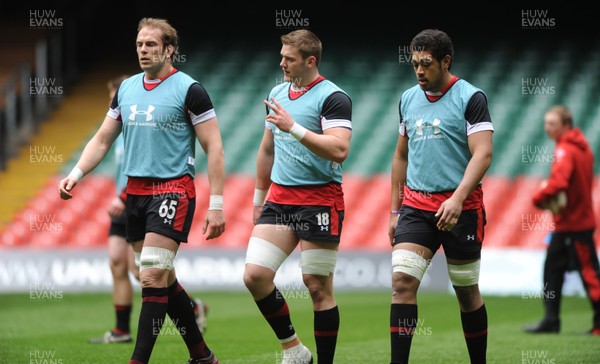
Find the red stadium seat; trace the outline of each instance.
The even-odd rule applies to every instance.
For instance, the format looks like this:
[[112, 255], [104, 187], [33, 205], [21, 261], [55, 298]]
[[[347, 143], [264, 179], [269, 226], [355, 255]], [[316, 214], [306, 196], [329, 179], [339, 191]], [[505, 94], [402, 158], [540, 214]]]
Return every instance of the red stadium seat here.
[[[340, 250], [385, 250], [389, 249], [389, 239], [387, 236], [387, 227], [389, 223], [391, 189], [388, 176], [375, 176], [369, 179], [351, 178], [346, 178], [345, 186], [345, 200], [346, 204], [345, 221], [343, 226], [342, 239]], [[350, 194], [346, 188], [350, 186], [349, 190], [355, 192]]]
[[72, 247], [83, 248], [94, 247], [101, 246], [106, 243], [107, 239], [107, 227], [103, 224], [99, 224], [91, 219], [89, 222], [82, 224], [80, 228], [75, 231], [71, 235], [71, 240], [69, 245]]
[[[81, 182], [74, 198], [67, 201], [60, 200], [56, 191], [57, 178], [51, 179], [0, 234], [0, 248], [26, 247], [47, 248], [67, 246], [81, 248], [101, 246], [106, 243], [110, 219], [106, 210], [114, 194], [114, 183], [110, 177], [90, 175]], [[484, 200], [488, 218], [484, 247], [504, 247], [545, 248], [544, 240], [551, 227], [551, 218], [549, 214], [535, 208], [531, 203], [531, 196], [541, 181], [540, 177], [522, 176], [512, 180], [503, 177], [485, 176], [484, 181]], [[340, 250], [351, 250], [389, 251], [390, 247], [386, 230], [389, 222], [390, 186], [389, 174], [369, 177], [346, 175], [344, 181], [346, 212]], [[209, 185], [206, 175], [199, 175], [195, 180], [197, 203], [193, 225], [186, 248], [206, 248], [245, 249], [253, 227], [251, 219], [253, 209], [252, 200], [255, 179], [251, 176], [231, 175], [226, 180], [224, 193], [225, 199], [226, 231], [221, 237], [207, 241], [202, 233], [203, 222], [208, 206]], [[594, 179], [593, 199], [597, 223], [600, 227], [600, 177]], [[595, 233], [596, 242], [600, 242], [600, 228]]]
[[29, 224], [26, 220], [15, 220], [3, 231], [1, 237], [0, 242], [3, 248], [8, 248], [21, 247], [28, 244], [29, 236], [30, 235]]
[[[31, 234], [31, 238], [28, 245], [32, 248], [44, 249], [49, 248], [55, 248], [61, 245], [65, 234], [60, 231], [54, 230], [44, 230], [40, 231], [36, 231]], [[58, 223], [57, 226], [61, 226]]]

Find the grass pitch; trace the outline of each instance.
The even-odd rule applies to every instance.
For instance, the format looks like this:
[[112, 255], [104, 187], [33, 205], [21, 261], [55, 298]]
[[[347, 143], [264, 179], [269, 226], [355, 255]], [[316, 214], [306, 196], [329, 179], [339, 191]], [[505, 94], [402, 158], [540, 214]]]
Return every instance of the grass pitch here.
[[[134, 348], [133, 344], [96, 345], [87, 343], [88, 338], [101, 335], [115, 324], [111, 295], [107, 293], [62, 293], [48, 295], [32, 295], [25, 293], [0, 295], [0, 363], [38, 363], [57, 364], [80, 363], [127, 363]], [[488, 363], [518, 363], [559, 364], [600, 363], [600, 338], [582, 335], [591, 325], [591, 309], [588, 301], [581, 297], [565, 297], [563, 301], [561, 334], [526, 335], [522, 330], [524, 324], [536, 322], [542, 316], [542, 304], [540, 300], [523, 297], [484, 297], [489, 315]], [[193, 296], [203, 299], [209, 306], [208, 325], [205, 337], [208, 345], [217, 355], [222, 364], [278, 363], [281, 353], [277, 340], [248, 293], [242, 292], [192, 292]], [[341, 323], [336, 354], [336, 363], [389, 363], [389, 292], [337, 292]], [[419, 319], [411, 351], [411, 363], [469, 363], [468, 356], [462, 332], [457, 302], [453, 294], [419, 292]], [[164, 326], [151, 357], [151, 363], [185, 363], [188, 358], [186, 346], [170, 322]], [[287, 295], [294, 325], [301, 340], [315, 353], [314, 338], [312, 334], [313, 316], [310, 299], [305, 291]], [[135, 298], [131, 325], [135, 336], [140, 304], [138, 291]]]

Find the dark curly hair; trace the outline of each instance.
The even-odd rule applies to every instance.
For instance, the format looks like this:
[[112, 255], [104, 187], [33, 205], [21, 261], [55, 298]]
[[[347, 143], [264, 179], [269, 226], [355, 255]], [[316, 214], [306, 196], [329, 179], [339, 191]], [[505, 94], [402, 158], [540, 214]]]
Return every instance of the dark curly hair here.
[[454, 56], [454, 49], [452, 41], [448, 35], [443, 31], [436, 29], [426, 29], [417, 34], [412, 40], [410, 45], [410, 49], [412, 52], [417, 51], [428, 51], [436, 60], [441, 61], [448, 54], [451, 58], [451, 62]]

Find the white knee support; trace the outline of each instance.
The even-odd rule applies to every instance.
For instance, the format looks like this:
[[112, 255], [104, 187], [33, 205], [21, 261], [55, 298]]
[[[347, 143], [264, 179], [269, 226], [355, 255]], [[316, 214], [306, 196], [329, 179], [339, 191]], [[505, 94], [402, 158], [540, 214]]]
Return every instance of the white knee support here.
[[480, 259], [478, 261], [462, 265], [456, 265], [448, 264], [448, 274], [450, 280], [454, 286], [470, 286], [478, 284], [478, 281], [480, 269]]
[[429, 261], [424, 258], [420, 255], [412, 251], [407, 250], [403, 249], [397, 249], [392, 252], [392, 266], [393, 272], [398, 272], [407, 274], [416, 278], [421, 281], [429, 265]]
[[248, 246], [246, 254], [246, 263], [254, 264], [271, 270], [276, 272], [287, 257], [287, 254], [281, 249], [269, 241], [256, 237], [251, 237]]
[[134, 252], [134, 257], [135, 265], [139, 268], [140, 268], [141, 262], [141, 252]]
[[329, 249], [309, 249], [301, 252], [301, 268], [303, 274], [307, 274], [323, 276], [328, 276], [332, 273], [334, 273], [337, 260], [338, 251]]
[[140, 271], [145, 269], [152, 268], [171, 270], [173, 269], [173, 264], [176, 253], [170, 250], [164, 248], [154, 247], [143, 247], [140, 257]]

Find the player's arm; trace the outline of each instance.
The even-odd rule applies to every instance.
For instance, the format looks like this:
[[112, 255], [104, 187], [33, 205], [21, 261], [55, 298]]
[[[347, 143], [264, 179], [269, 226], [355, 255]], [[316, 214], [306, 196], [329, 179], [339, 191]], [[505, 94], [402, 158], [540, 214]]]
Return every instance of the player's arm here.
[[268, 115], [266, 120], [274, 124], [281, 130], [289, 133], [297, 139], [307, 148], [312, 152], [322, 158], [336, 162], [341, 164], [347, 157], [349, 152], [352, 130], [351, 119], [352, 107], [350, 98], [345, 94], [341, 92], [337, 92], [329, 96], [323, 105], [322, 116], [322, 126], [323, 134], [316, 133], [309, 130], [296, 123], [290, 114], [273, 98], [269, 101], [265, 100], [265, 104], [273, 111]]
[[223, 212], [223, 197], [225, 174], [225, 160], [221, 134], [216, 114], [209, 96], [206, 91], [199, 83], [191, 85], [185, 100], [190, 119], [199, 142], [207, 158], [207, 172], [209, 183], [210, 198], [209, 209], [205, 218], [203, 226], [203, 234], [207, 234], [205, 239], [209, 240], [219, 236], [225, 231], [225, 218]]
[[573, 156], [569, 153], [567, 148], [559, 147], [555, 150], [554, 157], [555, 159], [552, 165], [550, 175], [546, 184], [534, 194], [532, 200], [535, 206], [540, 208], [544, 208], [545, 203], [552, 198], [562, 190], [567, 190], [574, 167], [574, 163]]
[[[126, 182], [125, 184], [112, 200], [109, 206], [108, 211], [109, 216], [113, 218], [117, 218], [124, 215], [126, 207], [127, 193]], [[118, 169], [117, 167], [117, 173], [124, 176], [123, 178], [128, 178], [123, 175], [123, 171], [122, 164], [119, 159], [117, 162]], [[117, 183], [117, 187], [120, 187], [121, 183]], [[116, 179], [117, 182], [120, 179]]]
[[323, 135], [308, 131], [304, 137], [300, 142], [311, 151], [322, 158], [336, 162], [341, 164], [347, 158], [349, 151], [351, 136], [351, 130], [345, 128], [337, 127], [323, 131]]
[[108, 208], [108, 214], [113, 218], [117, 218], [124, 215], [126, 205], [126, 199], [127, 193], [126, 182], [127, 176], [124, 175], [123, 161], [124, 157], [124, 146], [123, 137], [121, 133], [113, 144], [114, 151], [115, 173], [114, 180], [116, 187], [116, 196], [111, 201]]
[[221, 135], [217, 119], [213, 118], [205, 122], [198, 124], [194, 127], [197, 137], [207, 159], [207, 175], [208, 175], [210, 195], [223, 195], [225, 174], [225, 161]]
[[101, 126], [94, 136], [89, 140], [73, 170], [68, 176], [59, 182], [59, 190], [61, 198], [66, 200], [73, 197], [71, 192], [81, 178], [89, 173], [99, 165], [110, 149], [114, 141], [122, 130], [122, 123], [108, 116], [106, 116]]
[[207, 172], [209, 183], [210, 198], [211, 200], [203, 228], [203, 233], [207, 233], [206, 239], [209, 240], [218, 237], [224, 232], [225, 226], [225, 220], [223, 212], [223, 197], [225, 174], [225, 161], [221, 135], [217, 119], [214, 117], [209, 120], [193, 126], [200, 144], [207, 158]]
[[439, 219], [437, 225], [438, 229], [443, 230], [451, 230], [457, 222], [462, 210], [463, 202], [478, 185], [491, 164], [493, 151], [492, 142], [493, 128], [487, 105], [487, 100], [483, 93], [478, 92], [472, 96], [468, 104], [465, 114], [465, 118], [467, 122], [467, 141], [469, 150], [471, 154], [471, 158], [466, 168], [462, 179], [458, 186], [450, 198], [442, 203], [436, 214]]
[[468, 196], [479, 184], [491, 164], [492, 156], [492, 131], [481, 131], [473, 134], [468, 137], [468, 145], [472, 156], [466, 168], [463, 178], [461, 182], [451, 197], [456, 198], [461, 202], [461, 209], [462, 207], [462, 203]]
[[123, 215], [126, 206], [125, 203], [119, 196], [115, 196], [111, 201], [108, 208], [108, 214], [113, 218], [117, 218]]
[[391, 242], [398, 222], [398, 211], [402, 205], [404, 188], [406, 181], [406, 177], [408, 162], [408, 137], [405, 135], [399, 135], [394, 155], [392, 160], [391, 181], [391, 214], [388, 233]]
[[270, 129], [265, 128], [262, 140], [257, 154], [255, 190], [253, 201], [253, 222], [255, 225], [262, 210], [267, 193], [271, 183], [270, 176], [274, 161], [274, 144], [273, 133]]

